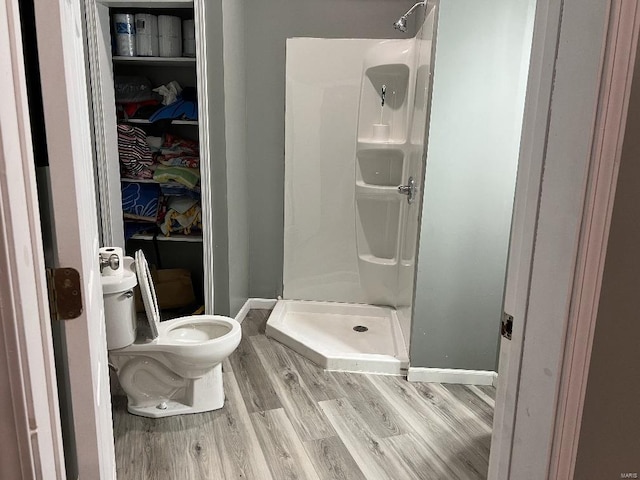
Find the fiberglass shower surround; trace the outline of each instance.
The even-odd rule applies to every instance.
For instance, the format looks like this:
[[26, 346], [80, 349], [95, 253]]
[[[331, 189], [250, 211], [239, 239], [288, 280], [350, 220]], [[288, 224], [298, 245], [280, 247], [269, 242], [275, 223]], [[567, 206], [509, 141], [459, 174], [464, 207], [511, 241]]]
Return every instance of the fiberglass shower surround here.
[[290, 39], [287, 43], [287, 97], [286, 112], [284, 300], [279, 301], [267, 324], [268, 334], [328, 369], [401, 374], [408, 366], [408, 348], [419, 209], [418, 181], [423, 175], [427, 101], [430, 89], [429, 76], [434, 12], [433, 8], [416, 38], [403, 40], [323, 39]]

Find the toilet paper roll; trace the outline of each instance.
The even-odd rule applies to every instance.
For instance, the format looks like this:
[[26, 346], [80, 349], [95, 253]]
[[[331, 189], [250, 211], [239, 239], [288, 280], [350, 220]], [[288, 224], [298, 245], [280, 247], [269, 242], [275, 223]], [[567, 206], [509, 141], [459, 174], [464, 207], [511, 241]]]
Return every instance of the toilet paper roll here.
[[120, 14], [114, 14], [113, 18], [115, 41], [116, 54], [119, 56], [136, 56], [135, 20], [135, 15], [131, 14], [124, 13]]
[[183, 20], [182, 26], [183, 46], [183, 56], [192, 57], [196, 56], [195, 24], [195, 22], [193, 19], [189, 19], [187, 20]]
[[177, 37], [182, 38], [182, 22], [180, 18], [176, 16], [164, 15], [158, 15], [158, 32], [159, 36], [173, 37]]
[[179, 37], [159, 36], [159, 57], [178, 57], [182, 56], [182, 39]]
[[104, 247], [99, 249], [99, 254], [101, 266], [101, 276], [122, 276], [124, 271], [123, 251], [122, 248], [116, 247]]
[[158, 26], [158, 20], [157, 16], [150, 14], [135, 14], [136, 36], [136, 48], [138, 56], [159, 56]]
[[182, 32], [183, 40], [191, 39], [195, 39], [195, 23], [194, 19], [186, 19], [188, 20], [183, 20], [182, 27]]
[[196, 55], [196, 40], [194, 39], [183, 39], [183, 56], [190, 57], [195, 57]]
[[389, 140], [390, 132], [390, 125], [386, 124], [373, 124], [373, 140], [380, 142], [385, 142]]
[[164, 57], [178, 57], [182, 55], [182, 22], [180, 18], [175, 16], [159, 15], [158, 20], [159, 48], [159, 56]]

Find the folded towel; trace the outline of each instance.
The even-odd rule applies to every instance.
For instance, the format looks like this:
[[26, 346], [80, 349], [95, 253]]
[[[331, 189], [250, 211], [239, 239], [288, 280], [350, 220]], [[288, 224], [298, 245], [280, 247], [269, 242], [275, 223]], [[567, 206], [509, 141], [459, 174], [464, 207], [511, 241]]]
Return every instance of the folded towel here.
[[154, 173], [153, 178], [156, 182], [163, 183], [176, 182], [187, 187], [192, 189], [196, 187], [200, 180], [200, 173], [198, 169], [178, 166], [174, 166], [158, 165]]
[[140, 220], [152, 222], [156, 221], [159, 203], [160, 189], [157, 184], [147, 183], [141, 183], [123, 182], [121, 190], [122, 194], [123, 216], [128, 219]]
[[168, 209], [160, 227], [161, 231], [168, 237], [172, 233], [182, 233], [186, 235], [191, 234], [193, 230], [201, 230], [202, 226], [201, 221], [201, 208], [199, 203], [195, 203], [192, 207], [183, 213], [181, 213], [173, 209]]
[[197, 102], [180, 99], [170, 104], [161, 108], [154, 113], [148, 120], [153, 123], [161, 120], [178, 119], [197, 120], [198, 116], [198, 111]]
[[198, 200], [191, 197], [185, 196], [180, 196], [176, 197], [170, 197], [167, 201], [167, 208], [175, 211], [181, 214], [185, 213], [195, 205], [198, 203]]
[[195, 187], [194, 189], [190, 189], [180, 184], [176, 183], [169, 184], [160, 184], [161, 194], [166, 197], [177, 196], [187, 196], [194, 199], [199, 200], [201, 197], [199, 187]]

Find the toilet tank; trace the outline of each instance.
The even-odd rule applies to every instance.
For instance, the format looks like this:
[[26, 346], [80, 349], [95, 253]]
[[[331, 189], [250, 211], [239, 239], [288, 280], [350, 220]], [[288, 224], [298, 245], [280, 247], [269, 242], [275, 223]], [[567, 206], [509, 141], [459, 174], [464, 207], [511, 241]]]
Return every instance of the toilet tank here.
[[133, 289], [137, 284], [137, 278], [133, 266], [133, 257], [123, 257], [124, 268], [121, 275], [101, 276], [105, 314], [105, 325], [108, 350], [123, 348], [133, 343], [136, 337], [137, 322], [135, 308], [134, 293]]

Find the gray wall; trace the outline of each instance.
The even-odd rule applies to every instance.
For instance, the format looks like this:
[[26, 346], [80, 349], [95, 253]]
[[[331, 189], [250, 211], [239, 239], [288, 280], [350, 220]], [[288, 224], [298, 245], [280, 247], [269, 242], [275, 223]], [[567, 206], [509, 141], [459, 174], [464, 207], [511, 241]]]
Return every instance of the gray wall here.
[[283, 260], [284, 178], [285, 40], [290, 37], [361, 38], [401, 38], [414, 36], [416, 24], [404, 35], [392, 28], [392, 23], [413, 4], [413, 0], [273, 0], [268, 2], [252, 0], [246, 2], [244, 27], [247, 69], [246, 97], [247, 113], [248, 182], [249, 216], [249, 296], [273, 298], [282, 293]]
[[589, 479], [621, 478], [621, 473], [640, 473], [640, 374], [640, 349], [637, 344], [640, 333], [640, 247], [640, 162], [640, 136], [636, 133], [640, 127], [640, 60], [636, 63], [626, 129], [607, 251], [592, 350], [574, 479]]
[[[248, 250], [249, 236], [248, 221], [247, 162], [246, 129], [247, 114], [246, 109], [246, 86], [245, 27], [244, 22], [245, 0], [222, 0], [223, 26], [223, 45], [224, 67], [226, 159], [228, 226], [229, 311], [231, 316], [235, 316], [248, 298], [249, 278], [249, 259]], [[216, 95], [215, 84], [209, 94]]]
[[497, 352], [509, 237], [531, 36], [532, 0], [453, 0], [441, 2], [437, 32], [434, 80], [428, 150], [410, 352], [411, 367], [458, 368], [476, 370], [496, 370]]

